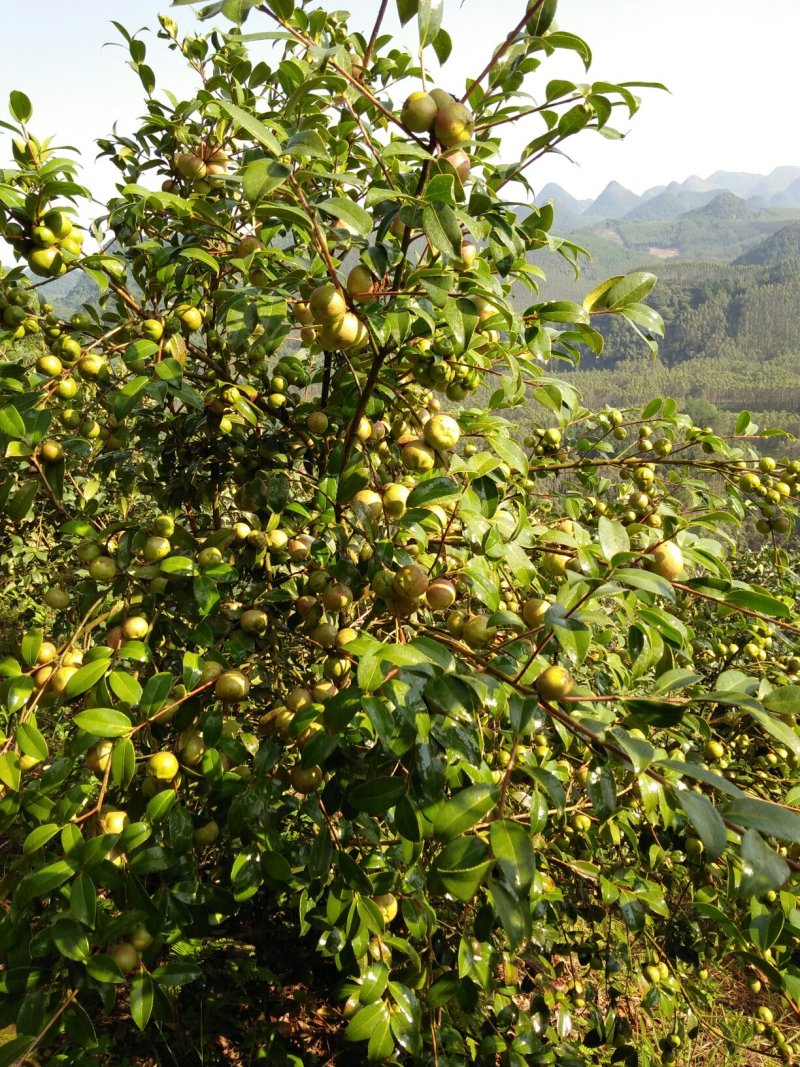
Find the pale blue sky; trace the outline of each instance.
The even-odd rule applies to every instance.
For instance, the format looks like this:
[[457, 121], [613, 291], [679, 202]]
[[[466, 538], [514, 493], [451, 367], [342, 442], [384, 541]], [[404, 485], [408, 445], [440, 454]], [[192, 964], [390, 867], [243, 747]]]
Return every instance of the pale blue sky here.
[[[797, 43], [800, 39], [800, 0], [560, 0], [559, 24], [586, 38], [595, 52], [592, 79], [664, 81], [673, 94], [648, 92], [624, 142], [611, 142], [590, 133], [571, 144], [578, 167], [558, 158], [545, 160], [533, 176], [536, 187], [554, 179], [579, 196], [595, 195], [614, 177], [638, 192], [653, 184], [723, 169], [767, 172], [779, 164], [800, 164], [796, 119]], [[8, 4], [3, 13], [4, 43], [0, 75], [0, 113], [13, 87], [27, 92], [35, 102], [34, 130], [40, 134], [55, 132], [60, 143], [72, 143], [87, 152], [87, 178], [105, 197], [113, 190], [114, 171], [93, 165], [92, 139], [106, 134], [115, 120], [122, 131], [129, 130], [141, 107], [140, 86], [119, 48], [102, 46], [118, 39], [111, 18], [133, 30], [142, 26], [156, 27], [157, 12], [172, 14], [183, 28], [192, 23], [191, 7], [170, 8], [167, 0], [29, 0]], [[484, 64], [492, 43], [517, 21], [525, 0], [445, 0], [445, 25], [455, 40], [455, 61], [445, 83], [455, 87]], [[190, 88], [183, 64], [149, 33], [148, 40], [160, 84], [179, 92]], [[350, 8], [356, 26], [370, 28], [378, 0], [320, 0], [327, 8]], [[544, 81], [554, 76], [583, 80], [582, 67], [570, 54], [548, 61]], [[513, 131], [509, 155], [515, 138], [527, 141], [532, 129]], [[255, 12], [245, 28], [254, 30], [266, 21]], [[387, 27], [397, 28], [394, 15]]]

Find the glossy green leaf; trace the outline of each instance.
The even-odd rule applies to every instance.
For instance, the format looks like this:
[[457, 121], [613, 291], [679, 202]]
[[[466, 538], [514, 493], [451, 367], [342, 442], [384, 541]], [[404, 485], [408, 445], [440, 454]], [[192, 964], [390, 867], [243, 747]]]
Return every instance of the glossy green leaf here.
[[69, 701], [87, 691], [99, 681], [109, 670], [110, 660], [102, 658], [83, 665], [68, 680], [64, 694], [64, 699]]
[[499, 795], [497, 787], [493, 785], [473, 785], [462, 790], [444, 803], [438, 811], [434, 824], [434, 834], [442, 840], [450, 840], [457, 837], [478, 823], [497, 806]]
[[73, 721], [79, 728], [100, 738], [114, 738], [124, 736], [132, 731], [132, 724], [128, 716], [117, 710], [106, 708], [93, 708], [75, 715]]
[[382, 776], [361, 783], [353, 787], [348, 794], [348, 802], [358, 811], [363, 811], [373, 814], [384, 814], [398, 802], [403, 795], [404, 785], [402, 779]]
[[530, 836], [523, 826], [509, 820], [497, 820], [490, 824], [490, 842], [492, 851], [505, 878], [511, 888], [516, 892], [524, 891], [532, 882], [535, 872], [535, 856]]
[[141, 1030], [146, 1027], [150, 1019], [154, 998], [154, 991], [153, 980], [146, 971], [141, 970], [134, 976], [130, 990], [130, 1005], [131, 1015], [137, 1027]]

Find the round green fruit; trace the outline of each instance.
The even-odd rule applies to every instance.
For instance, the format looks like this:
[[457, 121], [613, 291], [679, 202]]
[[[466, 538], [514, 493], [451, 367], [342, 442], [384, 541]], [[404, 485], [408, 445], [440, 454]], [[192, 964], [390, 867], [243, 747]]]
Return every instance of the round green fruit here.
[[46, 590], [43, 598], [46, 605], [56, 610], [59, 610], [67, 607], [70, 601], [70, 595], [66, 590], [59, 586], [52, 586]]
[[240, 615], [239, 624], [242, 630], [250, 634], [261, 634], [267, 629], [268, 623], [268, 617], [265, 612], [259, 609], [248, 609]]
[[160, 781], [172, 781], [178, 773], [179, 769], [179, 763], [177, 758], [171, 751], [162, 751], [154, 754], [149, 758], [146, 767], [148, 775]]
[[455, 585], [449, 580], [442, 578], [437, 578], [429, 584], [425, 594], [426, 601], [431, 609], [436, 611], [449, 609], [455, 603], [457, 596]]
[[497, 628], [488, 624], [489, 616], [480, 614], [468, 617], [463, 626], [460, 638], [472, 649], [482, 649], [489, 645], [497, 635]]
[[111, 582], [118, 572], [117, 564], [112, 557], [104, 555], [99, 555], [89, 563], [88, 568], [90, 576], [96, 581], [103, 582]]
[[29, 269], [35, 274], [41, 277], [51, 278], [59, 276], [67, 270], [60, 251], [56, 245], [49, 247], [36, 249], [29, 254], [27, 261]]
[[474, 119], [471, 111], [463, 104], [454, 101], [439, 109], [436, 113], [434, 121], [434, 130], [436, 138], [441, 146], [448, 149], [455, 148], [470, 140], [474, 124]]
[[306, 768], [298, 764], [293, 767], [290, 773], [290, 781], [293, 789], [297, 792], [303, 794], [307, 794], [316, 790], [323, 780], [323, 772], [320, 766], [314, 766]]
[[309, 301], [309, 306], [315, 322], [322, 324], [329, 323], [341, 318], [347, 310], [347, 304], [339, 288], [332, 283], [326, 283], [316, 288], [311, 294]]
[[432, 448], [441, 451], [452, 451], [458, 442], [460, 435], [460, 429], [455, 419], [448, 415], [438, 414], [430, 418], [425, 424], [423, 431], [423, 437], [426, 444]]
[[108, 948], [107, 955], [113, 959], [123, 974], [127, 974], [136, 968], [139, 964], [140, 960], [139, 955], [135, 947], [129, 942], [118, 942]]
[[564, 668], [558, 665], [553, 665], [544, 670], [536, 679], [535, 686], [537, 692], [542, 699], [549, 701], [556, 701], [560, 700], [569, 694], [573, 687], [573, 680], [569, 672]]
[[193, 838], [196, 845], [205, 846], [212, 844], [219, 837], [219, 826], [215, 820], [211, 820], [202, 826], [196, 828], [193, 833]]
[[215, 696], [224, 703], [236, 703], [246, 698], [250, 689], [250, 683], [246, 675], [237, 670], [225, 671], [218, 678], [215, 685]]
[[143, 548], [142, 553], [143, 559], [147, 562], [157, 562], [169, 555], [171, 548], [170, 542], [166, 537], [160, 536], [151, 536], [146, 542]]
[[428, 132], [432, 129], [438, 109], [437, 103], [433, 96], [424, 91], [417, 91], [410, 94], [403, 106], [400, 117], [403, 124], [409, 131], [416, 133], [423, 133]]
[[149, 631], [149, 622], [144, 616], [130, 616], [121, 625], [122, 636], [127, 640], [141, 640], [146, 637]]
[[73, 225], [72, 221], [67, 213], [58, 209], [50, 209], [43, 217], [42, 221], [44, 226], [52, 232], [56, 239], [60, 240], [68, 236], [73, 230]]
[[650, 554], [650, 559], [647, 566], [652, 572], [669, 581], [677, 579], [683, 571], [683, 554], [678, 545], [671, 541], [665, 541], [655, 547]]
[[63, 447], [60, 442], [53, 440], [44, 440], [39, 447], [39, 454], [42, 460], [46, 463], [56, 463], [63, 459], [64, 454]]
[[395, 919], [398, 913], [398, 901], [392, 893], [385, 893], [372, 898], [373, 903], [378, 907], [381, 913], [384, 922], [387, 926]]
[[434, 451], [423, 440], [415, 439], [404, 445], [401, 452], [401, 459], [405, 468], [410, 471], [423, 473], [432, 470], [436, 459]]

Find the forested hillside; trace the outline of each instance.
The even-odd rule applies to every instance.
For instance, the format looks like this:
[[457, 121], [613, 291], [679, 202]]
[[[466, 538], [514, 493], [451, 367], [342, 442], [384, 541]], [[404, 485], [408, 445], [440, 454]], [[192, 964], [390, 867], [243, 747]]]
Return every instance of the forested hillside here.
[[756, 266], [758, 259], [769, 261], [775, 248], [791, 249], [790, 235], [779, 234], [750, 255], [749, 265], [726, 265], [710, 263], [662, 264], [657, 268], [659, 280], [649, 300], [665, 319], [665, 335], [656, 360], [638, 337], [610, 320], [600, 325], [607, 342], [602, 357], [587, 356], [575, 377], [589, 404], [608, 403], [616, 406], [640, 402], [654, 392], [677, 398], [697, 420], [728, 430], [743, 407], [756, 414], [762, 425], [776, 425], [800, 435], [800, 317], [800, 258], [793, 256], [774, 265]]

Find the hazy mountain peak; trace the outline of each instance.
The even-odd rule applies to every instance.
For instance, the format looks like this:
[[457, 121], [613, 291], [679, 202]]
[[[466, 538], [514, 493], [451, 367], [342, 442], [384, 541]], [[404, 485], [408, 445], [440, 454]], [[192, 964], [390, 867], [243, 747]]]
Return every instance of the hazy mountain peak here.
[[747, 201], [729, 191], [722, 191], [706, 204], [685, 213], [683, 217], [694, 217], [701, 216], [720, 219], [748, 219], [752, 217], [753, 212]]

